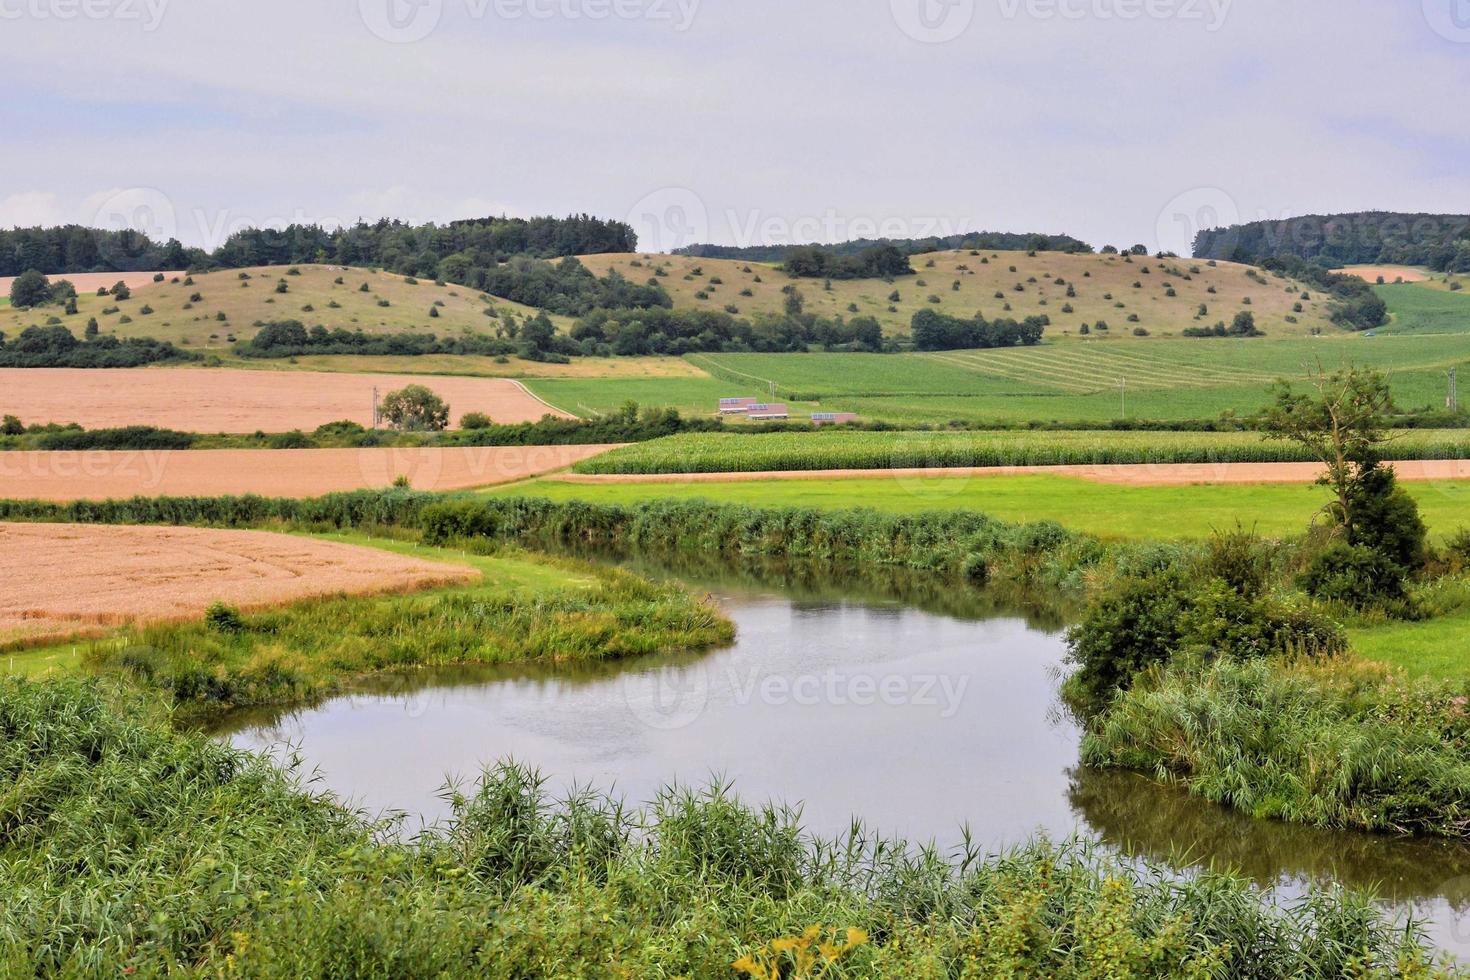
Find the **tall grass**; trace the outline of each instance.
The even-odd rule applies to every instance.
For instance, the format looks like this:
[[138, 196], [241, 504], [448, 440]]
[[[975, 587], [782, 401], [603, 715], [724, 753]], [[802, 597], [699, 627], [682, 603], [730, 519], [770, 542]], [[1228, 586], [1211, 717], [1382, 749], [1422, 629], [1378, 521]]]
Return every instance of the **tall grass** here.
[[506, 591], [478, 587], [406, 596], [324, 599], [246, 615], [218, 607], [201, 621], [152, 625], [94, 642], [84, 649], [82, 661], [95, 670], [121, 672], [145, 685], [166, 691], [174, 702], [194, 712], [307, 700], [335, 693], [355, 677], [376, 672], [451, 665], [488, 665], [515, 662], [564, 663], [618, 659], [663, 651], [704, 649], [734, 640], [734, 625], [713, 606], [674, 585], [656, 584], [621, 570], [564, 562], [584, 574], [588, 584]]
[[1183, 783], [1193, 794], [1258, 816], [1329, 827], [1392, 833], [1470, 837], [1470, 716], [1463, 709], [1470, 686], [1408, 682], [1393, 676], [1384, 668], [1339, 658], [1317, 663], [1248, 662], [1178, 663], [1143, 675], [1119, 695], [1084, 740], [1082, 754], [1085, 764], [1131, 768]]
[[478, 786], [454, 797], [454, 820], [406, 844], [302, 788], [293, 775], [202, 736], [176, 732], [152, 703], [95, 682], [0, 682], [0, 975], [253, 976], [734, 977], [734, 963], [784, 962], [775, 976], [800, 976], [793, 959], [823, 936], [842, 938], [827, 977], [1305, 977], [1434, 975], [1416, 934], [1393, 928], [1361, 897], [1316, 893], [1284, 912], [1235, 879], [1209, 873], [1181, 880], [1115, 866], [1083, 846], [1038, 844], [988, 858], [970, 850], [950, 857], [874, 838], [857, 828], [844, 840], [811, 841], [788, 808], [744, 806], [718, 785], [703, 791], [672, 789], [637, 809], [587, 790], [554, 800], [537, 774], [509, 765], [488, 771]]

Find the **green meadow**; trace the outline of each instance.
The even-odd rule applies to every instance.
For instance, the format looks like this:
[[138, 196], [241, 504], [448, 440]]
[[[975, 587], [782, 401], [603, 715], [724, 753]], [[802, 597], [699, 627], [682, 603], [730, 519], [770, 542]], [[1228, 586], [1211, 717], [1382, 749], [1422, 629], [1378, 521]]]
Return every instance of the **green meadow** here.
[[[1269, 537], [1299, 535], [1327, 501], [1326, 490], [1310, 485], [1269, 484], [1130, 487], [1050, 475], [1020, 476], [887, 477], [866, 479], [727, 482], [579, 484], [550, 478], [487, 491], [495, 495], [544, 497], [555, 500], [587, 500], [602, 504], [626, 504], [653, 498], [702, 499], [767, 507], [868, 508], [901, 514], [932, 510], [974, 510], [1011, 522], [1053, 521], [1071, 529], [1109, 538], [1170, 539], [1204, 538], [1217, 529], [1232, 529], [1239, 523]], [[1433, 536], [1443, 537], [1470, 523], [1470, 481], [1405, 484], [1419, 504]]]

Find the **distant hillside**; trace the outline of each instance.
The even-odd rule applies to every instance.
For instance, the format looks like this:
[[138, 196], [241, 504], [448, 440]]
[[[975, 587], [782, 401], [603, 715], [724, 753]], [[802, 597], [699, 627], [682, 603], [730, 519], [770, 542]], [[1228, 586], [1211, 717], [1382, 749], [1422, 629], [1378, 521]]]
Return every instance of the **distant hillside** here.
[[[769, 263], [678, 255], [643, 254], [584, 256], [582, 262], [599, 276], [613, 271], [633, 282], [657, 281], [671, 297], [675, 309], [723, 312], [742, 319], [784, 315], [795, 289], [802, 310], [825, 318], [873, 317], [888, 335], [909, 334], [914, 313], [926, 309], [958, 317], [1015, 318], [1045, 315], [1053, 322], [1046, 334], [1048, 340], [1079, 336], [1084, 322], [1092, 335], [1134, 339], [1136, 329], [1157, 337], [1233, 321], [1237, 313], [1249, 310], [1270, 338], [1340, 330], [1330, 321], [1330, 295], [1283, 274], [1263, 273], [1243, 265], [1129, 255], [1015, 251], [949, 250], [912, 258], [915, 275], [896, 278], [843, 280], [795, 279]], [[1108, 331], [1096, 331], [1098, 321], [1106, 321]]]
[[[510, 326], [536, 316], [538, 310], [457, 285], [439, 286], [429, 279], [416, 282], [390, 273], [323, 265], [304, 265], [297, 267], [264, 267], [167, 276], [163, 282], [136, 285], [127, 301], [95, 295], [95, 289], [79, 289], [76, 314], [67, 314], [59, 304], [24, 310], [0, 307], [0, 332], [12, 337], [28, 326], [63, 325], [80, 339], [90, 319], [96, 319], [100, 335], [122, 338], [148, 336], [182, 345], [185, 349], [229, 355], [232, 341], [252, 339], [258, 322], [298, 320], [308, 327], [319, 325], [373, 334], [418, 333], [450, 338], [470, 334], [494, 336], [507, 333]], [[568, 319], [552, 316], [553, 323], [564, 329], [571, 324]]]
[[831, 254], [842, 256], [852, 256], [881, 245], [890, 245], [911, 254], [964, 249], [985, 249], [1003, 251], [1042, 251], [1076, 253], [1089, 253], [1094, 250], [1086, 243], [1067, 235], [1053, 235], [1030, 233], [975, 232], [961, 235], [912, 239], [859, 239], [833, 244], [811, 243], [807, 245], [763, 246], [740, 247], [699, 244], [676, 250], [674, 254], [700, 257], [778, 263], [783, 262], [791, 249], [814, 247]]
[[1309, 215], [1275, 221], [1262, 221], [1202, 231], [1195, 237], [1194, 250], [1195, 257], [1258, 264], [1267, 258], [1307, 260], [1329, 268], [1353, 265], [1393, 265], [1422, 266], [1440, 272], [1470, 272], [1470, 216], [1379, 212], [1361, 212], [1332, 215]]

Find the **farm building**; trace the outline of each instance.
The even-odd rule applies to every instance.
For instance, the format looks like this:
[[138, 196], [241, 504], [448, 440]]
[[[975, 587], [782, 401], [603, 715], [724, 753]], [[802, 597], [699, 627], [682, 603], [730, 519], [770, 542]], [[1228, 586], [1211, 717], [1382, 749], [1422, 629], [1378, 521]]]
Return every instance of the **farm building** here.
[[811, 420], [815, 426], [850, 423], [858, 420], [858, 414], [849, 412], [836, 412], [834, 413], [813, 413]]
[[750, 407], [757, 404], [756, 398], [720, 398], [719, 409], [720, 414], [745, 414]]
[[787, 405], [783, 404], [770, 404], [759, 403], [749, 405], [746, 410], [747, 417], [753, 420], [782, 420], [789, 419], [790, 415]]

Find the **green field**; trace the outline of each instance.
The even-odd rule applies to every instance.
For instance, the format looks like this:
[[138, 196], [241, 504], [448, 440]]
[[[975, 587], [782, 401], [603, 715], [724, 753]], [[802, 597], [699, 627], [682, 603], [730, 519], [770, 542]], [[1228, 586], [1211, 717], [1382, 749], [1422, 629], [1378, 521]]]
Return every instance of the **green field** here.
[[1410, 677], [1441, 678], [1457, 678], [1470, 674], [1470, 653], [1466, 647], [1465, 637], [1470, 636], [1470, 609], [1418, 622], [1394, 622], [1351, 630], [1350, 635], [1354, 649], [1368, 658], [1402, 668]]
[[[576, 472], [600, 474], [714, 473], [795, 470], [937, 468], [1036, 465], [1101, 465], [1127, 463], [1306, 462], [1314, 459], [1296, 443], [1268, 440], [1253, 432], [1222, 433], [1057, 431], [896, 432], [821, 430], [814, 432], [745, 434], [727, 433], [684, 434], [625, 447], [578, 463]], [[1386, 451], [1396, 459], [1470, 459], [1470, 430], [1425, 430], [1402, 432]]]
[[1462, 334], [1470, 332], [1470, 291], [1463, 290], [1452, 292], [1445, 289], [1432, 288], [1434, 284], [1421, 283], [1415, 284], [1388, 285], [1375, 287], [1375, 291], [1389, 304], [1392, 322], [1378, 332], [1387, 334]]
[[[1310, 485], [1212, 485], [1164, 487], [1126, 487], [1050, 475], [1024, 476], [955, 476], [736, 482], [579, 484], [547, 478], [488, 491], [501, 496], [536, 496], [559, 500], [581, 499], [603, 504], [630, 503], [651, 498], [696, 499], [774, 507], [867, 508], [904, 513], [956, 509], [975, 510], [1008, 521], [1054, 521], [1070, 528], [1108, 538], [1169, 539], [1199, 538], [1240, 523], [1272, 538], [1300, 534], [1328, 499], [1326, 490]], [[1404, 484], [1418, 502], [1433, 537], [1442, 537], [1470, 524], [1470, 481]]]
[[1470, 349], [1456, 335], [1368, 336], [1340, 334], [1300, 339], [1109, 341], [1046, 343], [1033, 348], [882, 355], [850, 354], [692, 354], [688, 360], [728, 383], [724, 395], [767, 394], [773, 382], [781, 398], [818, 402], [822, 410], [853, 410], [866, 417], [900, 423], [941, 423], [952, 420], [1011, 422], [1100, 422], [1120, 418], [1178, 420], [1215, 418], [1224, 412], [1248, 413], [1264, 405], [1274, 379], [1299, 377], [1318, 363], [1330, 369], [1350, 362], [1388, 371], [1399, 405], [1404, 409], [1443, 408], [1446, 389], [1445, 371], [1452, 366], [1470, 370]]

